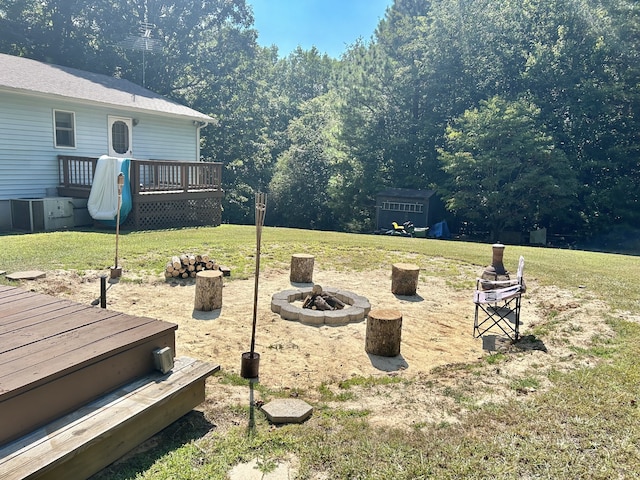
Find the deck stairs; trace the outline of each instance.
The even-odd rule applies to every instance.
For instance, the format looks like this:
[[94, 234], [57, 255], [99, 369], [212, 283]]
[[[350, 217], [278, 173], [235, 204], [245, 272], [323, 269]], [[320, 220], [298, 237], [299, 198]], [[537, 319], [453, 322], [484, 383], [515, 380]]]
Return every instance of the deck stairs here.
[[[0, 479], [79, 479], [88, 478], [187, 413], [205, 400], [205, 379], [218, 370], [220, 366], [187, 357], [175, 357], [175, 324], [149, 318], [133, 316], [7, 286], [0, 286], [0, 426]], [[163, 361], [158, 362], [158, 352], [164, 352]]]

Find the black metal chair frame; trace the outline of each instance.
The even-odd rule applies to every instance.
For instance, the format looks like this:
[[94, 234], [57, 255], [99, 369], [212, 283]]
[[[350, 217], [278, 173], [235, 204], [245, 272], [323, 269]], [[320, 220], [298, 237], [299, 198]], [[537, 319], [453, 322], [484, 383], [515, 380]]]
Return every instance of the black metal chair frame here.
[[473, 335], [476, 339], [495, 327], [513, 341], [517, 341], [520, 336], [520, 323], [521, 297], [526, 289], [523, 278], [524, 258], [520, 257], [517, 280], [489, 281], [478, 279], [476, 283], [476, 290], [474, 295], [475, 311]]

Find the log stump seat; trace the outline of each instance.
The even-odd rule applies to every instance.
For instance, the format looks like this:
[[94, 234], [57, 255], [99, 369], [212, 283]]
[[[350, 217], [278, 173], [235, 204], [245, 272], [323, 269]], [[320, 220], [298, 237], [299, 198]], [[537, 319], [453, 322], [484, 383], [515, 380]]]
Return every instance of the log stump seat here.
[[292, 254], [290, 268], [290, 283], [313, 283], [314, 256], [313, 255], [301, 253]]
[[391, 309], [372, 309], [367, 316], [365, 347], [365, 351], [370, 354], [388, 357], [393, 357], [400, 354], [401, 335], [402, 325], [402, 316], [401, 312]]
[[194, 309], [200, 311], [210, 311], [222, 308], [223, 272], [216, 270], [202, 270], [196, 274], [196, 285], [194, 305]]
[[417, 265], [406, 263], [397, 263], [392, 265], [392, 285], [391, 289], [392, 293], [397, 295], [412, 296], [416, 295], [420, 269]]

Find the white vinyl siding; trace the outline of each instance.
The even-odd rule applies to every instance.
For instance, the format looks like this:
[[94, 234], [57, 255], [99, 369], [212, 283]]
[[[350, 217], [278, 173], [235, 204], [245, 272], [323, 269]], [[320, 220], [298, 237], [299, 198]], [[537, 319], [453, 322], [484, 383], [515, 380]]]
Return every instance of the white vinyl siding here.
[[176, 161], [197, 161], [196, 140], [196, 128], [190, 120], [184, 120], [179, 123], [164, 117], [155, 118], [151, 117], [135, 116], [140, 120], [134, 128], [133, 149], [135, 158], [146, 159], [154, 159]]
[[[56, 99], [29, 96], [0, 90], [0, 200], [15, 198], [40, 198], [51, 194], [58, 185], [58, 154], [66, 154], [90, 157], [98, 157], [109, 152], [108, 117], [112, 115], [135, 119], [133, 129], [133, 146], [134, 158], [151, 159], [196, 161], [196, 129], [192, 119], [118, 110]], [[58, 149], [54, 144], [55, 131], [52, 110], [73, 111], [75, 119], [75, 149]]]

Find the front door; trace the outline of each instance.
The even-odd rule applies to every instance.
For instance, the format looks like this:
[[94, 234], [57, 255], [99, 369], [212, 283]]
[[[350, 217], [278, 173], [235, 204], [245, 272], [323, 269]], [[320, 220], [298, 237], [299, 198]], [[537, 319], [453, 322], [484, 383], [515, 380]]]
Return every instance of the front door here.
[[132, 132], [133, 122], [131, 118], [124, 117], [108, 116], [109, 132], [109, 155], [115, 157], [132, 157]]

